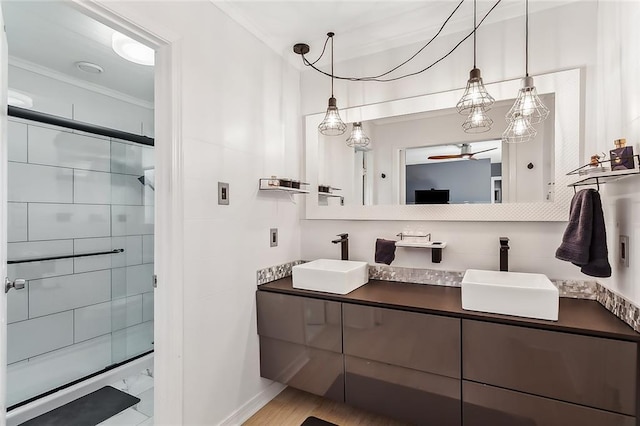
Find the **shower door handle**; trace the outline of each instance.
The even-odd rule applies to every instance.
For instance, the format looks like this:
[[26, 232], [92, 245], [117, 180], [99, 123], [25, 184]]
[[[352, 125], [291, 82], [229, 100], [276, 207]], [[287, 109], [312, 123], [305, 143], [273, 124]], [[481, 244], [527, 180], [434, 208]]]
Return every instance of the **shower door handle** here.
[[9, 293], [7, 292], [12, 288], [16, 289], [17, 290], [24, 289], [26, 283], [26, 279], [16, 279], [12, 282], [8, 277], [6, 278], [5, 279], [5, 293]]

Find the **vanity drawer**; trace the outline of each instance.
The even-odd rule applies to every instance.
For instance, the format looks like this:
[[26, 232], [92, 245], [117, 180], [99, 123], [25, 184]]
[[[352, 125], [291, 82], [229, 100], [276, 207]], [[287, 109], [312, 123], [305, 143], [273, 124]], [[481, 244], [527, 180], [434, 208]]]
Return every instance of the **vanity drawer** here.
[[340, 353], [342, 352], [341, 309], [341, 303], [261, 291], [257, 291], [257, 319], [258, 335]]
[[479, 382], [634, 416], [636, 408], [637, 348], [636, 343], [513, 326], [468, 320], [462, 320], [463, 378]]
[[353, 356], [460, 379], [460, 320], [446, 317], [350, 304], [343, 304], [344, 343], [344, 354]]
[[334, 400], [344, 402], [344, 389], [343, 356], [334, 352], [316, 349], [301, 345], [260, 336], [260, 369], [262, 377], [276, 381], [307, 392]]
[[531, 395], [471, 382], [463, 381], [463, 410], [464, 426], [567, 426], [571, 425], [590, 426], [636, 426], [635, 418], [633, 417]]
[[345, 402], [350, 405], [415, 424], [446, 426], [457, 426], [461, 424], [460, 380], [362, 359], [345, 355]]

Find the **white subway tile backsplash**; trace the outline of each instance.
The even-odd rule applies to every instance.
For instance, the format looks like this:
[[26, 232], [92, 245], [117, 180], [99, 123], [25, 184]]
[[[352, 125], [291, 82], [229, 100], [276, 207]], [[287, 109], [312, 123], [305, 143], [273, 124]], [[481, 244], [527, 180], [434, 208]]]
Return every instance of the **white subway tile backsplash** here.
[[29, 205], [28, 213], [29, 223], [29, 240], [44, 240], [70, 238], [103, 237], [110, 236], [110, 206], [103, 205], [42, 204], [34, 203]]
[[137, 265], [142, 263], [142, 253], [143, 247], [142, 236], [115, 237], [112, 238], [112, 244], [114, 248], [124, 248], [125, 252], [114, 257], [113, 267], [119, 267]]
[[126, 297], [127, 293], [127, 288], [126, 267], [116, 268], [112, 269], [111, 288], [112, 300], [120, 298]]
[[142, 295], [137, 295], [111, 301], [113, 314], [111, 326], [113, 331], [120, 330], [141, 323], [143, 318], [143, 299]]
[[72, 169], [63, 168], [24, 163], [8, 162], [8, 201], [19, 202], [40, 202], [63, 203], [71, 203], [73, 196], [73, 173]]
[[111, 169], [112, 173], [118, 173], [142, 176], [144, 172], [142, 157], [142, 146], [112, 141], [111, 144]]
[[143, 242], [142, 255], [142, 263], [154, 263], [154, 235], [145, 235], [141, 238], [143, 239], [142, 244]]
[[111, 351], [111, 335], [106, 335], [44, 354], [30, 359], [26, 362], [9, 365], [7, 369], [7, 404], [12, 405], [18, 402], [48, 390], [52, 389], [100, 370], [112, 364]]
[[8, 155], [8, 161], [23, 162], [27, 162], [27, 125], [23, 123], [19, 123], [14, 121], [9, 120], [7, 129]]
[[8, 211], [7, 226], [8, 227], [7, 234], [8, 243], [9, 242], [27, 241], [27, 203], [13, 203], [9, 202], [7, 207]]
[[112, 350], [114, 362], [120, 362], [130, 357], [135, 356], [153, 349], [153, 321], [149, 321], [112, 333]]
[[111, 176], [111, 182], [112, 204], [128, 205], [142, 205], [143, 185], [140, 181], [138, 176], [134, 175], [118, 174], [113, 173]]
[[84, 170], [74, 170], [74, 202], [85, 204], [111, 204], [111, 174], [107, 173]]
[[113, 236], [138, 235], [153, 234], [154, 228], [154, 206], [128, 206], [114, 205], [111, 207], [112, 233]]
[[14, 322], [28, 320], [28, 282], [23, 290], [10, 290], [7, 294], [7, 321], [9, 324]]
[[[43, 241], [11, 243], [7, 244], [8, 250], [8, 260], [25, 260], [46, 257], [70, 255], [73, 254], [73, 248], [72, 240], [55, 240], [51, 241]], [[8, 275], [10, 279], [20, 278], [30, 280], [69, 274], [73, 273], [73, 259], [59, 259], [46, 261], [15, 264], [8, 265]]]
[[112, 302], [106, 302], [79, 308], [74, 311], [74, 341], [76, 343], [112, 332]]
[[[119, 255], [106, 254], [108, 255], [91, 256], [78, 258], [74, 258], [74, 272], [78, 273], [101, 270], [112, 268], [112, 258]], [[73, 240], [74, 244], [74, 254], [80, 254], [111, 251], [112, 249], [110, 237], [103, 237], [101, 238], [90, 238]]]
[[51, 165], [61, 167], [110, 172], [110, 143], [103, 139], [30, 125], [29, 129], [28, 148], [29, 162], [37, 164]]
[[142, 304], [143, 313], [142, 322], [151, 321], [154, 319], [154, 292], [149, 292], [142, 295], [143, 299], [143, 306]]
[[153, 277], [154, 269], [153, 264], [142, 264], [144, 265], [131, 266], [126, 268], [126, 294], [129, 296], [143, 293], [153, 291]]
[[[73, 311], [67, 311], [41, 318], [37, 318], [11, 324], [7, 326], [7, 363], [12, 363], [73, 344]], [[29, 335], [29, 339], [24, 337]]]
[[29, 293], [29, 314], [31, 318], [108, 301], [111, 297], [111, 270], [105, 270], [30, 281]]

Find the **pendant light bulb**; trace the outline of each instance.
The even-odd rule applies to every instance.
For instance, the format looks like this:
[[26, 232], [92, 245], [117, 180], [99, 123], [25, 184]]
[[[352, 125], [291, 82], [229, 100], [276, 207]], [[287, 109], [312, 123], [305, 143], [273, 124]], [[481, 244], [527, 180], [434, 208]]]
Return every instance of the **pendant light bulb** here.
[[368, 146], [370, 143], [370, 138], [366, 136], [362, 128], [361, 122], [354, 122], [353, 125], [352, 131], [349, 137], [346, 141], [349, 147], [362, 148]]
[[519, 90], [518, 95], [514, 104], [507, 114], [507, 120], [511, 121], [517, 116], [523, 116], [527, 118], [530, 124], [537, 124], [545, 120], [548, 116], [550, 112], [548, 108], [544, 105], [537, 94], [537, 91], [533, 83], [533, 78], [528, 76], [523, 79], [523, 87]]
[[339, 114], [339, 111], [337, 107], [336, 99], [333, 96], [329, 99], [327, 111], [325, 117], [318, 127], [321, 134], [328, 136], [338, 136], [344, 134], [346, 130], [347, 126], [342, 120]]
[[488, 117], [484, 108], [480, 106], [475, 106], [471, 111], [465, 122], [462, 124], [463, 130], [467, 133], [483, 133], [488, 131], [492, 128], [493, 120], [489, 117]]
[[471, 71], [469, 80], [468, 80], [465, 92], [457, 104], [456, 107], [460, 114], [469, 114], [474, 108], [481, 107], [485, 111], [489, 110], [495, 101], [495, 100], [487, 91], [483, 84], [481, 76], [480, 70], [474, 67]]
[[530, 122], [528, 118], [518, 113], [509, 124], [502, 136], [502, 141], [508, 143], [520, 143], [527, 142], [535, 138], [537, 134], [537, 132]]
[[329, 98], [327, 111], [324, 119], [318, 127], [321, 134], [328, 136], [338, 136], [344, 134], [347, 127], [340, 117], [336, 99], [333, 94], [333, 86], [334, 74], [333, 70], [334, 66], [333, 53], [333, 36], [336, 35], [332, 32], [330, 32], [326, 35], [331, 39], [331, 97]]

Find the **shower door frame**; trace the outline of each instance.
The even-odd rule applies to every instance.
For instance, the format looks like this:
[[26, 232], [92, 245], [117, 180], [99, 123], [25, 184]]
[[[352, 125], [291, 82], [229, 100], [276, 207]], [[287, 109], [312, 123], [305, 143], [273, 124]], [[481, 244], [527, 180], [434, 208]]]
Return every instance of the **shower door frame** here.
[[[183, 414], [183, 298], [183, 250], [184, 246], [183, 217], [183, 177], [181, 115], [181, 41], [178, 35], [143, 16], [131, 17], [123, 3], [110, 3], [106, 1], [82, 0], [72, 0], [74, 5], [79, 11], [120, 32], [145, 43], [156, 50], [156, 59], [154, 73], [155, 123], [155, 170], [156, 180], [155, 203], [155, 238], [154, 245], [155, 261], [154, 272], [158, 278], [154, 301], [154, 410], [155, 424], [182, 424]], [[0, 397], [5, 398], [7, 370], [6, 362], [0, 362]], [[7, 56], [5, 51], [0, 64], [4, 72], [0, 92], [6, 94], [7, 86], [6, 74], [7, 66]], [[0, 173], [0, 184], [3, 189], [2, 208], [6, 210], [6, 194], [7, 178], [6, 173]], [[6, 320], [0, 326], [0, 344], [6, 352]], [[6, 315], [6, 301], [0, 308], [0, 319]], [[7, 158], [3, 155], [0, 170], [6, 170]], [[6, 147], [6, 130], [2, 129], [2, 144]], [[6, 242], [6, 220], [1, 231]], [[0, 426], [4, 426], [6, 422], [5, 416], [0, 416]], [[6, 244], [0, 251], [6, 253]], [[3, 400], [0, 407], [6, 407]]]

